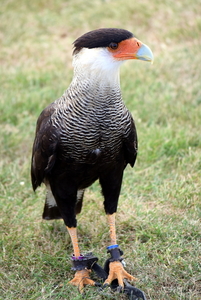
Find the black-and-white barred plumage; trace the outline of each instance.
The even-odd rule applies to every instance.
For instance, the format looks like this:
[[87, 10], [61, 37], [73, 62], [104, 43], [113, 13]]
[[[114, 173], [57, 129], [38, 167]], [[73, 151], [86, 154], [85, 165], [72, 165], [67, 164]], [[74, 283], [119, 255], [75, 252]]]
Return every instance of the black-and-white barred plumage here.
[[[60, 142], [62, 149], [62, 156], [66, 159], [74, 160], [80, 163], [92, 162], [91, 158], [97, 151], [97, 158], [101, 159], [103, 163], [109, 162], [116, 157], [122, 145], [122, 141], [129, 136], [132, 121], [132, 117], [122, 101], [120, 90], [111, 90], [105, 87], [105, 90], [97, 91], [97, 97], [96, 94], [96, 90], [91, 87], [90, 90], [82, 86], [82, 89], [76, 89], [76, 93], [73, 87], [69, 88], [60, 99], [56, 100], [53, 106], [55, 110], [51, 117], [52, 126], [60, 131]], [[95, 94], [91, 92], [95, 90]]]

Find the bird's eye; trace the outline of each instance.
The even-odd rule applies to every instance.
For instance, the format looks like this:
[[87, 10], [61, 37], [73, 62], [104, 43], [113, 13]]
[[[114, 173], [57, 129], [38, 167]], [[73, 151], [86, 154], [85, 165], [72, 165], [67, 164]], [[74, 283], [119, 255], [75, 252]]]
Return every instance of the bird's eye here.
[[118, 47], [118, 43], [112, 42], [109, 44], [109, 48], [114, 49], [112, 50], [116, 50]]

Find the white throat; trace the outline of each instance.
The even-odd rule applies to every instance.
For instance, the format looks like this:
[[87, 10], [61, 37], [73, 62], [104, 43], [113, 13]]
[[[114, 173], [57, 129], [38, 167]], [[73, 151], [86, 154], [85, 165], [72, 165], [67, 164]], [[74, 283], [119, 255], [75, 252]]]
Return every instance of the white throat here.
[[74, 83], [78, 84], [79, 81], [82, 81], [82, 84], [89, 82], [93, 85], [98, 85], [102, 88], [106, 87], [107, 88], [111, 88], [120, 89], [119, 68], [123, 61], [118, 61], [114, 59], [111, 53], [105, 48], [95, 48], [91, 49], [83, 48], [78, 53], [74, 55], [73, 59], [74, 73], [74, 77], [72, 83], [74, 86]]

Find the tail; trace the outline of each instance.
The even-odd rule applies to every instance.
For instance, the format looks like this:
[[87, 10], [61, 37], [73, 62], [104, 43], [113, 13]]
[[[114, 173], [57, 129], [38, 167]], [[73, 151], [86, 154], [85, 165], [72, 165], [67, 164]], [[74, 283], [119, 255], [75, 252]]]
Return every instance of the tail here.
[[49, 185], [47, 185], [47, 194], [46, 196], [44, 209], [42, 217], [46, 220], [60, 219], [62, 218], [60, 212], [58, 208], [54, 197], [52, 193], [51, 189]]
[[85, 190], [83, 188], [82, 190], [78, 190], [77, 193], [77, 198], [75, 210], [76, 215], [80, 213], [82, 208], [83, 199], [84, 193]]
[[[47, 193], [45, 201], [44, 209], [42, 217], [46, 220], [61, 219], [62, 219], [60, 212], [57, 206], [57, 204], [53, 195], [51, 189], [49, 185], [47, 185]], [[75, 209], [75, 213], [78, 214], [81, 212], [83, 199], [84, 193], [84, 189], [82, 190], [78, 190], [77, 195], [77, 200]]]

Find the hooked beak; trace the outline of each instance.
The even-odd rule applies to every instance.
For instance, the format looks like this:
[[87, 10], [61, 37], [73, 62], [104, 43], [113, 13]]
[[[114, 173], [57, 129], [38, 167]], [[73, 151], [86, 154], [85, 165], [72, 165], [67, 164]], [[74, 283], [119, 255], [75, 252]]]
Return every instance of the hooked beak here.
[[151, 50], [147, 45], [143, 44], [141, 44], [141, 46], [138, 50], [135, 55], [135, 59], [137, 59], [150, 62], [153, 63], [154, 58], [153, 54]]

